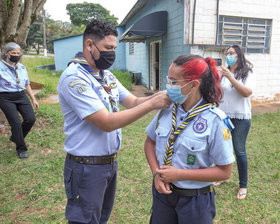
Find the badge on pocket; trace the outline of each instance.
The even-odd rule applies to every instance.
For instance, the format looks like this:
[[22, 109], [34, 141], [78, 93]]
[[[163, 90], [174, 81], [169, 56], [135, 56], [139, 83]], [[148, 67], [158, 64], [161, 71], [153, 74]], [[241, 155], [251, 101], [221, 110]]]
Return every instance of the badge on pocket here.
[[194, 165], [196, 160], [196, 156], [191, 154], [188, 154], [187, 157], [187, 164], [190, 165]]

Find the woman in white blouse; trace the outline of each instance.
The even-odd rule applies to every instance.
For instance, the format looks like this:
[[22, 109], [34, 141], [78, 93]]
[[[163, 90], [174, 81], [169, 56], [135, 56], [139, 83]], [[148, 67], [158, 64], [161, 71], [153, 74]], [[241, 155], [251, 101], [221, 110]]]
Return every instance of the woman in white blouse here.
[[[220, 70], [223, 76], [221, 83], [224, 93], [223, 101], [220, 104], [219, 108], [225, 112], [230, 118], [235, 127], [232, 131], [232, 135], [233, 145], [236, 156], [239, 178], [239, 190], [237, 195], [237, 199], [241, 200], [246, 198], [247, 192], [248, 164], [246, 150], [246, 140], [251, 124], [251, 106], [250, 97], [252, 94], [255, 83], [255, 78], [252, 72], [252, 64], [246, 59], [242, 50], [238, 45], [233, 45], [226, 50], [226, 62], [228, 67], [221, 66]], [[217, 181], [216, 186], [222, 183]]]

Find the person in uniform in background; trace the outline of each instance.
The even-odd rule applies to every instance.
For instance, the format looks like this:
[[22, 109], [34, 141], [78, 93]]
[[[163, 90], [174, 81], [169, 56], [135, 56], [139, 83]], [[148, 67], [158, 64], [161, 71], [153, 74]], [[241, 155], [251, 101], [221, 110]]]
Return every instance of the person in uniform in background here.
[[[232, 139], [237, 163], [239, 178], [239, 190], [237, 195], [237, 199], [242, 200], [246, 198], [247, 192], [248, 164], [246, 150], [246, 141], [251, 125], [251, 101], [250, 97], [256, 84], [255, 82], [255, 78], [252, 72], [252, 64], [246, 59], [242, 50], [238, 45], [233, 45], [226, 50], [226, 62], [229, 67], [220, 66], [220, 72], [222, 73], [223, 77], [221, 81], [221, 85], [224, 93], [224, 97], [219, 107], [222, 110], [229, 116], [235, 128], [232, 131]], [[217, 182], [214, 184], [217, 186], [224, 182], [228, 182], [228, 179], [223, 181]]]
[[220, 79], [217, 73], [214, 60], [210, 58], [205, 59], [196, 55], [181, 55], [175, 59], [169, 68], [167, 85], [166, 86], [168, 95], [174, 103], [167, 109], [161, 110], [155, 117], [146, 129], [147, 137], [145, 144], [145, 152], [147, 160], [154, 177], [152, 190], [153, 194], [152, 213], [150, 221], [151, 224], [176, 224], [211, 223], [216, 214], [213, 185], [213, 181], [223, 180], [230, 177], [234, 160], [233, 150], [231, 136], [229, 128], [231, 128], [224, 112], [217, 108], [219, 104], [222, 94], [220, 83]]
[[[4, 47], [4, 51], [0, 63], [0, 107], [5, 115], [11, 127], [12, 134], [10, 140], [16, 144], [16, 148], [18, 156], [20, 159], [28, 158], [27, 147], [24, 139], [28, 133], [31, 129], [36, 119], [33, 109], [29, 100], [26, 94], [27, 93], [31, 99], [33, 105], [36, 110], [39, 108], [39, 105], [35, 98], [30, 86], [30, 82], [28, 76], [27, 71], [24, 65], [19, 62], [21, 58], [21, 47], [17, 44], [13, 42], [8, 42]], [[23, 119], [23, 122], [21, 122], [18, 112], [20, 113]]]
[[[65, 122], [64, 125], [64, 131], [66, 139], [64, 143], [64, 149], [67, 153], [65, 162], [64, 173], [65, 190], [67, 195], [66, 218], [70, 223], [87, 223], [102, 224], [107, 223], [112, 209], [115, 195], [117, 178], [117, 154], [121, 145], [121, 128], [135, 121], [154, 109], [166, 108], [170, 106], [171, 102], [166, 92], [160, 92], [148, 97], [137, 98], [126, 89], [109, 70], [115, 59], [115, 49], [117, 45], [117, 29], [109, 23], [98, 20], [92, 20], [87, 26], [83, 35], [83, 52], [77, 53], [60, 78], [58, 88], [57, 88], [61, 107]], [[119, 102], [127, 109], [120, 111]]]

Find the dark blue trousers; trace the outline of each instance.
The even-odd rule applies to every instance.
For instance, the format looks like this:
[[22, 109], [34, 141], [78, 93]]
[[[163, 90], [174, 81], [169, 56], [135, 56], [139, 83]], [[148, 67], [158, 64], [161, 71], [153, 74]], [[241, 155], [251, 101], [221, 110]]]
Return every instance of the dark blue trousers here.
[[118, 164], [116, 160], [113, 164], [99, 165], [89, 165], [77, 163], [66, 156], [64, 171], [64, 176], [65, 190], [67, 195], [66, 218], [70, 223], [81, 223], [102, 224], [106, 224], [110, 216], [113, 206], [115, 196]]
[[[12, 135], [10, 139], [16, 144], [16, 149], [18, 152], [23, 151], [27, 151], [27, 148], [24, 139], [28, 133], [31, 129], [35, 121], [35, 115], [33, 109], [29, 100], [24, 90], [20, 92], [0, 92], [0, 107], [5, 115], [11, 127]], [[23, 119], [23, 122], [21, 122], [18, 112], [20, 113]]]
[[158, 192], [155, 188], [153, 183], [153, 196], [152, 215], [150, 220], [150, 224], [210, 224], [214, 222], [212, 221], [216, 214], [214, 195], [215, 195], [214, 191], [206, 194], [202, 194], [197, 196], [192, 197], [182, 196], [174, 193], [168, 194], [162, 194]]

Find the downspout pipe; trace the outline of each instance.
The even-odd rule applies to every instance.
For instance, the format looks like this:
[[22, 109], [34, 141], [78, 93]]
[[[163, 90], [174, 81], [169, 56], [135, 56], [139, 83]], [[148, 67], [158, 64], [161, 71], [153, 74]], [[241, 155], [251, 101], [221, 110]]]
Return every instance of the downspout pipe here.
[[218, 45], [218, 36], [219, 22], [219, 0], [217, 0], [216, 13], [216, 17], [217, 15], [216, 20], [216, 36], [215, 45]]
[[193, 13], [192, 29], [192, 44], [194, 44], [194, 36], [195, 22], [196, 7], [196, 0], [194, 0]]

